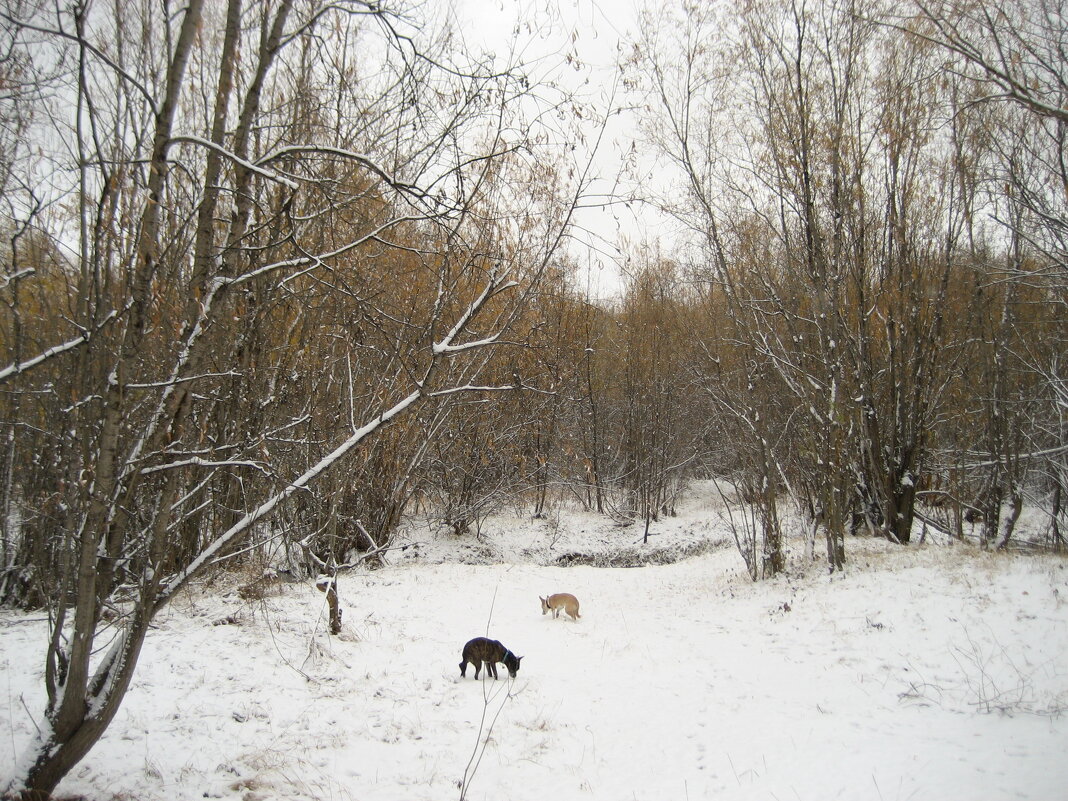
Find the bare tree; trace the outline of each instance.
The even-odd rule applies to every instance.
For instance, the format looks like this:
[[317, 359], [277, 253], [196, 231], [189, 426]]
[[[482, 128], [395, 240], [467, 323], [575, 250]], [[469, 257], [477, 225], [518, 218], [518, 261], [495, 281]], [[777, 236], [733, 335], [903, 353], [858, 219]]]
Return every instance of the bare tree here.
[[[721, 298], [712, 325], [731, 335], [705, 341], [707, 381], [721, 411], [736, 418], [738, 431], [749, 431], [750, 490], [776, 485], [795, 499], [811, 530], [823, 529], [831, 570], [843, 565], [846, 530], [864, 527], [905, 543], [912, 533], [916, 492], [949, 391], [952, 360], [965, 358], [946, 322], [945, 307], [988, 242], [980, 222], [988, 129], [965, 112], [972, 99], [965, 82], [945, 69], [940, 49], [891, 25], [893, 5], [850, 0], [813, 4], [786, 1], [746, 3], [736, 14], [687, 6], [671, 24], [652, 25], [636, 56], [648, 75], [649, 93], [658, 111], [648, 128], [652, 145], [676, 165], [687, 193], [669, 198], [667, 207], [694, 232], [696, 276]], [[745, 381], [725, 383], [724, 364], [730, 364]], [[743, 359], [728, 354], [728, 348], [742, 349]]]
[[[1060, 360], [1032, 334], [1036, 324], [1031, 303], [1048, 304], [1047, 315], [1063, 318], [1068, 299], [1065, 267], [1068, 250], [1068, 200], [1063, 189], [1068, 179], [1065, 156], [1066, 104], [1068, 97], [1068, 69], [1064, 57], [1068, 28], [1062, 4], [1046, 0], [1009, 4], [917, 1], [914, 5], [919, 24], [899, 23], [912, 35], [938, 46], [948, 58], [948, 70], [972, 86], [971, 115], [983, 115], [990, 131], [987, 205], [996, 221], [1008, 231], [1007, 244], [989, 257], [977, 282], [1002, 299], [988, 341], [987, 408], [982, 472], [984, 476], [977, 505], [983, 518], [981, 542], [1005, 547], [1020, 512], [1026, 464], [1040, 464], [1042, 474], [1058, 475], [1066, 447], [1059, 421], [1063, 410], [1058, 400], [1065, 378]], [[1042, 377], [1044, 391], [1020, 390], [1020, 375]], [[1057, 350], [1063, 350], [1064, 330], [1055, 327], [1047, 332]], [[1009, 501], [1009, 514], [1002, 516], [1003, 500]], [[1029, 409], [1030, 401], [1044, 399]]]

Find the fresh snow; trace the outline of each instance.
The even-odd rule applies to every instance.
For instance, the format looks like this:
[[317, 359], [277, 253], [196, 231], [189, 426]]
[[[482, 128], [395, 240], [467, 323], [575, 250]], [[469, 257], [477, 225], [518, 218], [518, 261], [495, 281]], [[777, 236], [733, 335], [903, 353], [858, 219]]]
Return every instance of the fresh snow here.
[[[185, 799], [387, 801], [459, 799], [466, 769], [468, 799], [629, 799], [813, 799], [1061, 799], [1068, 791], [1068, 566], [1052, 556], [981, 553], [968, 544], [898, 546], [870, 539], [849, 538], [845, 573], [827, 577], [822, 565], [802, 566], [802, 543], [792, 548], [789, 574], [752, 584], [706, 487], [677, 516], [652, 524], [650, 544], [640, 545], [644, 526], [618, 527], [606, 518], [570, 512], [541, 522], [506, 513], [487, 520], [479, 537], [457, 538], [416, 526], [405, 532], [413, 547], [390, 553], [387, 566], [339, 577], [345, 625], [340, 636], [328, 635], [324, 596], [309, 582], [279, 585], [262, 601], [244, 603], [234, 590], [249, 578], [224, 575], [181, 592], [149, 633], [131, 689], [105, 736], [59, 787], [59, 794], [101, 801]], [[28, 713], [41, 724], [44, 615], [0, 611], [0, 774], [6, 775], [36, 732]], [[460, 679], [460, 649], [469, 638], [488, 634], [524, 658], [516, 681]], [[578, 622], [541, 615], [539, 595], [569, 591], [581, 600]], [[610, 568], [581, 562], [663, 561], [671, 553], [692, 554], [676, 563]]]

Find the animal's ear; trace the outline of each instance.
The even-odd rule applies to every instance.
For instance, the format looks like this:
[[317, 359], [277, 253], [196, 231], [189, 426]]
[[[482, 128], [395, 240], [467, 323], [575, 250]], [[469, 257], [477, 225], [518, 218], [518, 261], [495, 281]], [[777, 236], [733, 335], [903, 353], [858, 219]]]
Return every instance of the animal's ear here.
[[517, 665], [519, 664], [524, 657], [520, 656], [516, 658]]

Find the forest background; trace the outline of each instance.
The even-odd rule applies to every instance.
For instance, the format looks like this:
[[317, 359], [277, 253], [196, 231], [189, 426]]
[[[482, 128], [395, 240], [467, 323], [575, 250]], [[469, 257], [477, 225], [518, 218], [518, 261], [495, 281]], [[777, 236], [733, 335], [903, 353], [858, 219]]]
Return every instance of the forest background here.
[[[48, 723], [8, 789], [46, 795], [88, 750], [117, 712], [153, 616], [190, 580], [216, 564], [266, 564], [326, 576], [388, 550], [403, 514], [427, 514], [461, 537], [476, 536], [487, 513], [511, 505], [541, 517], [566, 500], [602, 514], [648, 523], [671, 513], [687, 479], [715, 477], [737, 492], [736, 544], [754, 580], [783, 570], [784, 508], [797, 510], [810, 556], [842, 570], [850, 531], [908, 543], [918, 521], [958, 538], [974, 530], [983, 548], [1008, 548], [1025, 504], [1043, 511], [1040, 545], [1062, 548], [1068, 463], [1068, 385], [1065, 381], [1068, 74], [1064, 9], [1053, 0], [1018, 3], [752, 0], [739, 4], [684, 3], [643, 17], [638, 33], [620, 53], [615, 94], [592, 104], [512, 49], [493, 55], [465, 46], [447, 16], [419, 4], [301, 0], [54, 4], [9, 0], [0, 13], [0, 226], [4, 235], [0, 309], [0, 602], [49, 610], [52, 635], [45, 656]], [[575, 214], [588, 207], [654, 207], [671, 226], [618, 242], [626, 277], [616, 297], [588, 293], [572, 243], [584, 237]], [[611, 177], [597, 171], [604, 132], [625, 110], [641, 128]], [[581, 73], [576, 36], [559, 60]]]

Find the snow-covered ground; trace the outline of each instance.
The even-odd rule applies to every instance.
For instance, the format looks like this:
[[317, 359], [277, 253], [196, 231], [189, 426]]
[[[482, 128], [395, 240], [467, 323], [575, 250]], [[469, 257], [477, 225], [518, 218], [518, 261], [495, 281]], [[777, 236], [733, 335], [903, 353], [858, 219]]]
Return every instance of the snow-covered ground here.
[[[248, 577], [225, 577], [187, 593], [162, 614], [148, 638], [131, 691], [105, 737], [58, 789], [98, 801], [216, 798], [387, 801], [458, 799], [467, 771], [467, 798], [480, 800], [765, 799], [1064, 799], [1068, 793], [1068, 561], [1051, 556], [984, 554], [967, 545], [894, 546], [881, 541], [849, 539], [846, 572], [829, 578], [818, 564], [769, 581], [751, 584], [709, 497], [698, 496], [675, 518], [653, 525], [653, 545], [640, 547], [640, 527], [619, 528], [603, 518], [570, 513], [546, 522], [505, 515], [488, 520], [480, 540], [410, 530], [419, 546], [393, 553], [386, 568], [342, 576], [343, 633], [327, 635], [324, 596], [310, 583], [281, 585], [263, 600], [246, 604], [232, 590]], [[0, 613], [0, 769], [14, 761], [42, 707], [40, 672], [45, 626], [41, 614]], [[486, 633], [525, 658], [516, 681], [460, 679], [458, 665], [463, 642]], [[541, 616], [538, 595], [569, 591], [581, 599], [581, 621]], [[678, 563], [614, 569], [567, 562], [635, 561], [652, 551], [693, 553]]]

